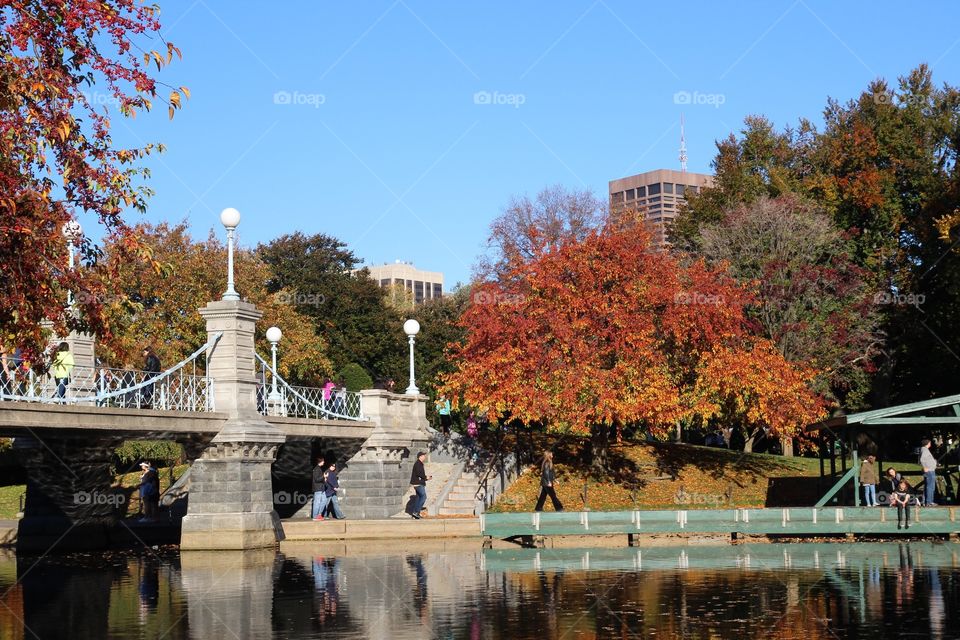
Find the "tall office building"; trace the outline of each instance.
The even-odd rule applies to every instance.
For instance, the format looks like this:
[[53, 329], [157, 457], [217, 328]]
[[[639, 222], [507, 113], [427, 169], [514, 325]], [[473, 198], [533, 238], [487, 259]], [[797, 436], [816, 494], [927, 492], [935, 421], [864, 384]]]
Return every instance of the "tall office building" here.
[[[702, 189], [713, 185], [713, 175], [690, 172], [661, 169], [609, 181], [610, 211], [615, 214], [637, 215], [648, 222], [656, 243], [662, 246], [667, 243], [665, 235], [668, 224], [676, 217], [679, 205], [685, 201], [685, 196], [688, 192], [697, 193]], [[685, 152], [683, 159], [685, 165]]]
[[426, 300], [440, 298], [443, 294], [443, 284], [444, 278], [442, 272], [433, 272], [416, 269], [412, 263], [399, 261], [381, 265], [367, 266], [371, 276], [382, 287], [393, 285], [401, 286], [412, 294], [414, 304], [420, 304]]

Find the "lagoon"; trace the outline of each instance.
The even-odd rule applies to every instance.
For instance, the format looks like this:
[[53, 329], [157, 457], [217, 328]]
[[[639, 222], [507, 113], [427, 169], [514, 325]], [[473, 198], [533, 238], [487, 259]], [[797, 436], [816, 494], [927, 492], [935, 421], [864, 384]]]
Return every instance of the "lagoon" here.
[[284, 543], [279, 551], [237, 552], [181, 552], [174, 548], [125, 552], [102, 552], [37, 558], [0, 556], [0, 638], [204, 638], [366, 638], [400, 640], [406, 638], [524, 639], [543, 638], [871, 638], [960, 638], [960, 545], [948, 542], [880, 542], [657, 546], [632, 548], [482, 549], [477, 541], [420, 541], [401, 545]]

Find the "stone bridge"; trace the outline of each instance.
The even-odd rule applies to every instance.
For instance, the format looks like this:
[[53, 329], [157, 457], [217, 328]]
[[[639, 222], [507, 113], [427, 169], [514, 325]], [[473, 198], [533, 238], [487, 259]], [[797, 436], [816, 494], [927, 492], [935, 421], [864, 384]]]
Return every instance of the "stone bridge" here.
[[181, 549], [247, 549], [273, 546], [284, 537], [282, 526], [273, 501], [277, 485], [306, 487], [308, 492], [313, 457], [318, 453], [332, 454], [342, 469], [344, 484], [356, 479], [358, 485], [394, 487], [350, 496], [351, 517], [383, 518], [402, 510], [415, 450], [426, 449], [431, 436], [427, 425], [424, 396], [395, 394], [378, 389], [360, 392], [360, 420], [301, 418], [261, 414], [258, 408], [254, 331], [261, 314], [254, 305], [238, 300], [219, 300], [201, 309], [210, 339], [205, 372], [211, 383], [213, 411], [176, 411], [26, 402], [0, 402], [0, 436], [14, 437], [14, 447], [28, 474], [24, 515], [18, 527], [18, 549], [31, 552], [104, 546], [118, 521], [118, 509], [110, 498], [113, 479], [111, 466], [113, 449], [127, 439], [166, 439], [181, 443], [191, 464], [188, 508], [181, 525]]

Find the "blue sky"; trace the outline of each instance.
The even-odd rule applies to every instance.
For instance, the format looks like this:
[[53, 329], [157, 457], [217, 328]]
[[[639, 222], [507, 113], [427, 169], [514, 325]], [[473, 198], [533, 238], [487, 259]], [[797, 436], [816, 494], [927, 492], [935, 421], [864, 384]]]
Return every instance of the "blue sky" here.
[[690, 171], [708, 171], [717, 140], [738, 129], [745, 115], [762, 113], [781, 126], [805, 116], [818, 121], [828, 95], [845, 100], [858, 94], [873, 77], [896, 78], [923, 61], [933, 66], [936, 83], [960, 84], [960, 4], [925, 2], [921, 12], [901, 3], [811, 1], [647, 3], [604, 0], [577, 2], [427, 2], [396, 0], [347, 3], [160, 0], [165, 37], [181, 48], [184, 58], [163, 71], [161, 81], [190, 87], [192, 98], [171, 122], [164, 107], [134, 120], [114, 119], [114, 139], [123, 146], [162, 141], [169, 151], [149, 161], [155, 193], [147, 220], [188, 221], [198, 238], [219, 225], [219, 210], [231, 206], [241, 210], [240, 241], [248, 246], [294, 231], [327, 233], [343, 240], [368, 265], [407, 259], [424, 269], [444, 271], [449, 287], [468, 279], [492, 220], [514, 194], [533, 194], [551, 183], [591, 189], [604, 198], [608, 180], [656, 168], [678, 168], [679, 118], [684, 114]]

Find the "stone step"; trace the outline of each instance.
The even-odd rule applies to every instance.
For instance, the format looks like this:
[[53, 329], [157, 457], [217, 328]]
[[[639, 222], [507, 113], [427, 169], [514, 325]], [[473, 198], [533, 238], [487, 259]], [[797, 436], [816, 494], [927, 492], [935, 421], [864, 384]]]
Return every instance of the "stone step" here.
[[453, 508], [442, 506], [437, 511], [438, 515], [443, 516], [448, 516], [455, 515], [459, 516], [466, 515], [474, 516], [474, 511], [473, 507], [467, 509], [457, 508]]
[[445, 502], [443, 506], [452, 508], [461, 507], [467, 508], [468, 507], [472, 509], [474, 504], [474, 500], [472, 498], [468, 499], [454, 499], [452, 500], [448, 498]]

